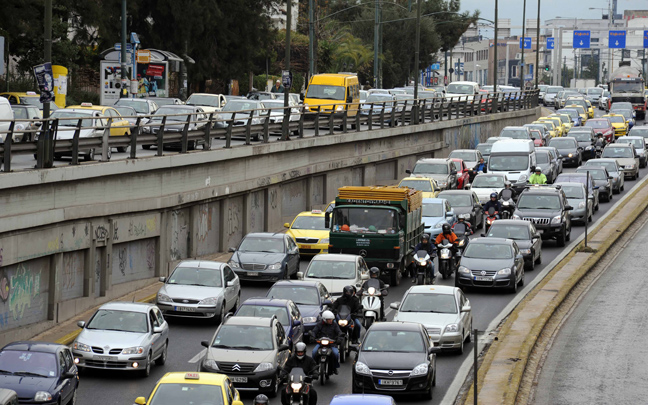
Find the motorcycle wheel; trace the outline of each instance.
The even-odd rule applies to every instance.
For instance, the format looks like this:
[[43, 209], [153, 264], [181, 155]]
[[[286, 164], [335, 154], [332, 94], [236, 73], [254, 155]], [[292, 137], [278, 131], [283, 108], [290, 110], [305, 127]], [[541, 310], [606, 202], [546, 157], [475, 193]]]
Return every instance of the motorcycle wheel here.
[[348, 338], [345, 338], [345, 342], [343, 347], [341, 348], [340, 349], [340, 363], [345, 363], [347, 355], [348, 342]]
[[321, 370], [320, 377], [320, 382], [323, 387], [326, 383], [326, 381], [328, 370], [328, 358], [327, 360], [324, 364], [323, 362], [323, 370]]
[[448, 278], [448, 270], [447, 272], [448, 267], [448, 263], [443, 261], [440, 267], [440, 271], [444, 280]]
[[417, 278], [417, 285], [424, 285], [425, 281], [425, 278], [423, 274], [419, 274]]
[[365, 330], [368, 330], [371, 326], [373, 322], [374, 318], [372, 317], [367, 317], [365, 321]]

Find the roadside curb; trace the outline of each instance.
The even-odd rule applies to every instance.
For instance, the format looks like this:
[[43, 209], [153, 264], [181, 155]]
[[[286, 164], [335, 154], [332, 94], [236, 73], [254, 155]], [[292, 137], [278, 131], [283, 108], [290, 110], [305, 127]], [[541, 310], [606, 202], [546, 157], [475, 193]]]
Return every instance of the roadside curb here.
[[[620, 202], [618, 206], [589, 233], [590, 245], [594, 245], [597, 250], [593, 253], [577, 252], [584, 242], [578, 243], [528, 294], [507, 317], [491, 346], [487, 349], [478, 373], [479, 387], [479, 402], [483, 404], [511, 404], [524, 402], [525, 398], [518, 398], [522, 378], [530, 355], [548, 320], [576, 285], [599, 261], [616, 241], [648, 206], [648, 182], [645, 178], [633, 191]], [[472, 386], [463, 401], [464, 404], [474, 403]], [[624, 212], [625, 207], [631, 208]]]

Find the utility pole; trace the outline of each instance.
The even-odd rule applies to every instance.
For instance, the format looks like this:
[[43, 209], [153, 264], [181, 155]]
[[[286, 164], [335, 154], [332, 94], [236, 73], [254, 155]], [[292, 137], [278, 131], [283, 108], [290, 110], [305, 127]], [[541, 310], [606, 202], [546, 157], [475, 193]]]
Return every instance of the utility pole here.
[[[127, 0], [122, 0], [121, 5], [121, 70], [122, 88], [120, 92], [120, 97], [127, 97], [128, 93], [127, 89], [128, 89], [127, 54]], [[133, 76], [133, 80], [137, 79], [135, 73]]]
[[[286, 23], [286, 39], [285, 62], [285, 69], [288, 73], [290, 78], [290, 54], [291, 40], [292, 18], [292, 0], [287, 0]], [[282, 126], [282, 140], [288, 140], [289, 134], [289, 122], [291, 110], [289, 107], [289, 95], [292, 82], [292, 80], [288, 80], [291, 82], [289, 85], [284, 84], [284, 116]]]
[[535, 66], [536, 64], [535, 71], [535, 89], [538, 89], [538, 83], [540, 71], [539, 68], [540, 67], [539, 62], [539, 55], [540, 49], [539, 45], [540, 31], [540, 6], [541, 0], [538, 0], [537, 24], [536, 27], [536, 57]]
[[526, 36], [525, 35], [526, 12], [526, 0], [523, 0], [523, 17], [522, 34], [522, 38], [521, 61], [521, 70], [520, 77], [521, 75], [520, 88], [524, 90], [525, 80], [525, 67], [524, 60]]
[[495, 6], [494, 29], [494, 59], [493, 78], [494, 92], [497, 92], [498, 60], [498, 0], [495, 0]]
[[380, 14], [379, 10], [380, 4], [380, 0], [375, 0], [375, 15], [374, 38], [374, 88], [378, 88], [379, 64], [379, 48], [380, 26]]
[[314, 63], [314, 19], [313, 0], [309, 0], [308, 5], [309, 3], [309, 76], [307, 82], [309, 82], [311, 77], [315, 74]]
[[[45, 19], [44, 24], [44, 63], [52, 62], [52, 0], [45, 0], [44, 5], [45, 5], [44, 16]], [[49, 118], [50, 112], [50, 101], [43, 103], [43, 118]]]
[[420, 54], [420, 29], [421, 9], [421, 5], [423, 0], [418, 0], [417, 3], [416, 24], [415, 45], [415, 52], [414, 75], [414, 104], [415, 108], [414, 117], [414, 123], [418, 125], [418, 91], [420, 76], [419, 72]]

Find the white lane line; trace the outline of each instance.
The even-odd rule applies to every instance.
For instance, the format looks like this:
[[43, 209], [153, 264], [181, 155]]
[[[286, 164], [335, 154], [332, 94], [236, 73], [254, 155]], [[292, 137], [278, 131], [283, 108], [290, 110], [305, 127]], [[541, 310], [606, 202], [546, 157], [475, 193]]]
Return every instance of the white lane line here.
[[202, 351], [197, 354], [188, 361], [188, 363], [193, 364], [197, 363], [203, 358], [205, 354], [207, 349], [203, 349]]
[[[519, 303], [566, 255], [579, 243], [584, 239], [584, 232], [579, 237], [572, 241], [549, 265], [545, 267], [533, 281], [525, 286], [523, 290], [514, 297], [509, 303], [490, 323], [485, 331], [485, 335], [489, 335], [499, 324]], [[473, 364], [473, 356], [469, 355], [465, 359], [442, 400], [440, 404], [453, 404], [468, 375], [472, 368]], [[594, 223], [590, 224], [589, 229], [596, 227], [599, 223], [607, 218], [615, 209], [620, 204], [632, 195], [634, 190], [648, 180], [648, 175], [644, 175], [644, 178], [639, 182], [612, 206], [608, 210], [607, 212]], [[479, 340], [478, 345], [478, 352], [481, 353], [485, 346], [493, 338], [484, 338]]]

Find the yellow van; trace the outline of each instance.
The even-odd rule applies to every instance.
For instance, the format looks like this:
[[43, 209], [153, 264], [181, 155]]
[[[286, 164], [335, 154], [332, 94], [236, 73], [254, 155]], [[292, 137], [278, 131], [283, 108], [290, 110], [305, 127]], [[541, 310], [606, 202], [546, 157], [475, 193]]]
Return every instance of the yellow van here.
[[319, 107], [321, 113], [329, 114], [334, 110], [337, 114], [347, 109], [347, 114], [350, 118], [356, 116], [358, 112], [360, 88], [358, 77], [352, 74], [323, 74], [313, 75], [310, 79], [304, 100], [304, 104], [306, 112], [317, 112]]

